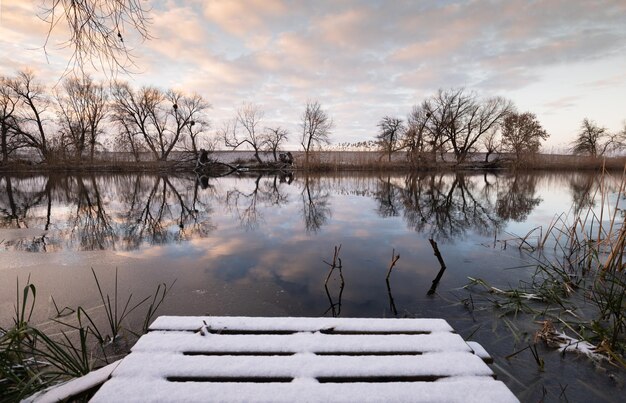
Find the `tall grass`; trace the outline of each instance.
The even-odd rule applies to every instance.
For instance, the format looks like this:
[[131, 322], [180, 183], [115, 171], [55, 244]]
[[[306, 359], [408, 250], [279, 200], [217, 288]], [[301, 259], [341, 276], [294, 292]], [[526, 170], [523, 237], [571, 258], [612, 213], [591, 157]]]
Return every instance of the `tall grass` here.
[[[104, 292], [95, 271], [92, 269], [96, 285], [102, 304], [94, 309], [85, 309], [81, 307], [74, 309], [64, 308], [60, 310], [53, 299], [58, 315], [43, 325], [35, 325], [31, 323], [37, 296], [37, 287], [28, 280], [22, 291], [17, 280], [16, 302], [12, 326], [0, 329], [0, 401], [16, 401], [55, 384], [72, 378], [81, 376], [108, 363], [129, 351], [130, 341], [135, 339], [144, 332], [173, 285], [159, 284], [154, 294], [134, 303], [132, 293], [123, 305], [119, 302], [117, 269], [116, 272], [113, 297]], [[130, 313], [147, 304], [147, 308], [143, 316], [141, 328], [136, 330], [127, 325]], [[101, 310], [106, 320], [107, 326], [98, 326]], [[122, 338], [126, 338], [127, 343], [117, 343]]]
[[[503, 314], [530, 314], [535, 319], [559, 325], [560, 330], [542, 331], [540, 339], [546, 340], [551, 337], [564, 343], [571, 343], [576, 340], [592, 343], [595, 353], [601, 354], [626, 368], [626, 262], [625, 258], [626, 234], [624, 215], [626, 200], [626, 168], [620, 178], [611, 178], [609, 171], [603, 170], [595, 187], [590, 190], [589, 199], [594, 202], [586, 206], [574, 206], [568, 214], [560, 214], [545, 228], [536, 228], [518, 239], [519, 248], [527, 253], [534, 263], [536, 270], [529, 281], [521, 281], [518, 287], [503, 289], [492, 286], [480, 279], [470, 278], [470, 287], [478, 287], [487, 292], [488, 298]], [[608, 184], [610, 178], [619, 185], [612, 188]]]

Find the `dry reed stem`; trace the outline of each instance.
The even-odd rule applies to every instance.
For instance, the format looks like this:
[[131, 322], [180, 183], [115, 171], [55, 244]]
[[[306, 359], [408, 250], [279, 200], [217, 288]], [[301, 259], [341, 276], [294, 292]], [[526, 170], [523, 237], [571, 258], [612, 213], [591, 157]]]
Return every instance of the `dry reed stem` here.
[[606, 172], [605, 167], [605, 163], [603, 159], [602, 176], [601, 174], [600, 187], [601, 202], [600, 217], [598, 231], [597, 242], [600, 246], [601, 238], [602, 224], [603, 216], [605, 205], [605, 190], [604, 186], [605, 182], [605, 176]]
[[343, 280], [342, 271], [341, 273], [342, 265], [341, 258], [338, 257], [339, 253], [341, 249], [341, 243], [338, 247], [334, 245], [334, 253], [332, 263], [329, 263], [325, 261], [322, 261], [330, 267], [327, 277], [325, 281], [325, 284], [327, 284], [331, 276], [331, 275], [335, 268], [339, 268], [341, 278], [343, 282]]
[[391, 264], [390, 264], [386, 277], [387, 281], [388, 280], [392, 271], [393, 268], [400, 257], [400, 255], [395, 255], [395, 249], [393, 249], [392, 252]]
[[624, 266], [622, 262], [624, 251], [626, 247], [626, 226], [622, 225], [618, 239], [616, 243], [612, 249], [604, 265], [603, 270], [605, 272], [615, 265], [616, 270], [621, 271], [623, 270]]
[[622, 179], [621, 181], [619, 190], [616, 197], [616, 201], [613, 215], [612, 216], [611, 222], [609, 230], [609, 234], [613, 234], [613, 229], [619, 208], [619, 203], [620, 199], [625, 193], [624, 194], [626, 183], [626, 166], [625, 164], [624, 169], [624, 170], [622, 174]]

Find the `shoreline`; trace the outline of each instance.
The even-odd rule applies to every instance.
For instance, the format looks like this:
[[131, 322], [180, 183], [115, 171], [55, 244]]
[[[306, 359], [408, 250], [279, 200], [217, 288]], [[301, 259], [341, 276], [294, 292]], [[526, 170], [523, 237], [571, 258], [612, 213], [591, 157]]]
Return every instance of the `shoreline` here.
[[[443, 171], [447, 172], [464, 171], [518, 171], [555, 170], [586, 171], [602, 169], [609, 170], [624, 170], [626, 166], [626, 156], [604, 158], [584, 156], [548, 154], [539, 154], [522, 161], [515, 161], [508, 156], [492, 157], [494, 161], [484, 162], [484, 154], [473, 154], [469, 160], [458, 165], [451, 154], [445, 155], [442, 161], [422, 163], [410, 162], [404, 153], [394, 153], [390, 162], [386, 154], [376, 151], [328, 151], [316, 152], [310, 155], [308, 167], [303, 165], [304, 155], [301, 151], [294, 152], [295, 164], [287, 169], [277, 167], [271, 159], [271, 153], [266, 152], [260, 153], [264, 161], [261, 165], [254, 159], [252, 151], [215, 151], [211, 155], [214, 161], [238, 166], [248, 172], [335, 172], [339, 171], [378, 172], [422, 172]], [[131, 160], [129, 154], [111, 153], [103, 153], [94, 161], [63, 161], [43, 163], [30, 163], [23, 160], [0, 164], [0, 174], [45, 173], [171, 173], [194, 172], [195, 159], [186, 158], [182, 153], [167, 161]]]

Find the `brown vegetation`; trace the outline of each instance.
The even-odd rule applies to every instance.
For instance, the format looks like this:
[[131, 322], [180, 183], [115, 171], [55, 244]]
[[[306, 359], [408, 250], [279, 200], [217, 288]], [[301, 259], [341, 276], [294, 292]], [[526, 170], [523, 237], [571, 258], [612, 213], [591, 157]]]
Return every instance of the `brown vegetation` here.
[[[66, 79], [52, 96], [49, 89], [38, 83], [32, 72], [22, 71], [11, 77], [0, 77], [0, 138], [2, 170], [112, 171], [193, 169], [203, 151], [213, 163], [232, 164], [234, 169], [335, 171], [342, 170], [398, 170], [403, 171], [469, 169], [595, 169], [604, 166], [608, 169], [622, 169], [625, 159], [616, 156], [626, 148], [626, 130], [611, 134], [586, 118], [572, 151], [589, 157], [538, 155], [541, 143], [548, 135], [532, 112], [518, 113], [511, 102], [503, 98], [480, 98], [477, 94], [460, 89], [441, 90], [413, 107], [405, 122], [398, 117], [384, 116], [378, 123], [379, 132], [375, 140], [357, 142], [366, 151], [336, 152], [323, 148], [331, 143], [332, 119], [318, 101], [308, 101], [300, 118], [302, 151], [294, 153], [294, 164], [278, 158], [289, 136], [288, 131], [279, 125], [262, 126], [264, 111], [256, 104], [242, 104], [235, 116], [214, 133], [209, 132], [210, 122], [206, 114], [211, 105], [199, 94], [188, 94], [150, 86], [136, 89], [124, 82], [113, 82], [109, 89], [87, 76]], [[251, 149], [252, 162], [222, 160], [223, 154], [215, 150], [218, 138], [231, 150]]]
[[[452, 154], [444, 154], [444, 161], [414, 163], [407, 152], [395, 152], [389, 162], [387, 153], [376, 151], [315, 151], [309, 153], [309, 161], [307, 166], [305, 153], [301, 151], [292, 151], [295, 161], [293, 165], [288, 167], [281, 163], [273, 162], [273, 151], [260, 151], [259, 155], [263, 162], [259, 164], [251, 151], [212, 151], [211, 158], [216, 161], [256, 171], [267, 171], [286, 170], [320, 172], [359, 171], [395, 171], [400, 172], [423, 171], [487, 170], [502, 169], [529, 170], [599, 170], [603, 167], [608, 170], [622, 170], [626, 164], [626, 157], [599, 157], [550, 154], [538, 154], [516, 161], [507, 154], [492, 154], [489, 162], [484, 162], [484, 154], [476, 155], [471, 159], [462, 164], [457, 164]], [[36, 164], [26, 160], [13, 160], [10, 164], [0, 165], [0, 171], [9, 172], [76, 172], [80, 171], [99, 172], [145, 172], [149, 171], [158, 172], [192, 171], [196, 163], [193, 152], [175, 152], [169, 161], [156, 161], [151, 159], [149, 153], [140, 153], [138, 162], [131, 153], [109, 152], [98, 152], [92, 161], [75, 161], [62, 159], [56, 160], [52, 159], [43, 164]]]

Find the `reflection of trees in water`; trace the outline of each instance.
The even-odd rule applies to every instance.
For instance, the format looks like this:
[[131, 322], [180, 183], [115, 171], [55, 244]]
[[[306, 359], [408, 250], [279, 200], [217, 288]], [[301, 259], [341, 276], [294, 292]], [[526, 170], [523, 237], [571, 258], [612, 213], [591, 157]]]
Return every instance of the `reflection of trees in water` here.
[[[128, 188], [131, 190], [123, 200], [124, 204], [121, 215], [123, 248], [129, 250], [136, 249], [144, 243], [157, 244], [164, 244], [176, 241], [188, 240], [196, 236], [203, 237], [208, 235], [214, 228], [210, 220], [212, 209], [207, 200], [206, 195], [201, 199], [199, 191], [199, 183], [194, 180], [184, 179], [176, 181], [166, 176], [149, 177], [133, 176]], [[202, 190], [204, 194], [209, 190]]]
[[491, 201], [483, 198], [477, 187], [476, 183], [462, 174], [451, 175], [439, 174], [438, 175], [416, 176], [408, 176], [401, 196], [404, 208], [404, 216], [410, 226], [418, 231], [427, 233], [431, 238], [442, 239], [452, 239], [462, 235], [469, 229], [482, 233], [491, 229], [500, 227], [501, 223], [494, 213]]
[[392, 183], [390, 174], [385, 178], [381, 177], [377, 184], [377, 188], [374, 194], [374, 198], [378, 203], [378, 212], [381, 217], [391, 217], [399, 215], [400, 193], [400, 189]]
[[572, 175], [569, 180], [569, 185], [572, 197], [574, 212], [573, 216], [576, 217], [580, 215], [582, 211], [595, 207], [594, 195], [591, 193], [596, 183], [596, 179], [595, 175], [581, 174]]
[[291, 175], [273, 175], [269, 178], [260, 173], [254, 181], [252, 190], [244, 191], [238, 188], [229, 189], [226, 193], [226, 204], [231, 211], [235, 212], [242, 225], [245, 229], [252, 230], [256, 229], [263, 218], [260, 205], [280, 207], [289, 203], [288, 195], [282, 189], [283, 185], [291, 183], [292, 179]]
[[117, 236], [115, 230], [111, 224], [111, 220], [105, 209], [105, 206], [95, 177], [93, 175], [88, 178], [80, 177], [76, 178], [76, 188], [72, 193], [74, 196], [76, 209], [74, 213], [70, 215], [68, 220], [70, 231], [70, 242], [78, 242], [79, 247], [76, 249], [85, 250], [101, 250], [110, 249], [114, 247]]
[[304, 179], [304, 185], [301, 193], [302, 201], [302, 215], [307, 233], [316, 232], [326, 223], [331, 215], [331, 211], [329, 201], [330, 193], [322, 186], [322, 182], [319, 177], [306, 176]]
[[[20, 250], [47, 251], [67, 247], [85, 250], [112, 248], [132, 250], [146, 243], [159, 244], [206, 236], [215, 229], [211, 221], [213, 200], [218, 199], [217, 191], [226, 196], [219, 197], [238, 218], [244, 228], [257, 228], [263, 217], [264, 208], [279, 208], [295, 201], [289, 199], [291, 177], [264, 174], [239, 182], [230, 189], [219, 189], [218, 185], [202, 187], [195, 177], [151, 176], [145, 175], [18, 177], [0, 176], [0, 228], [19, 229], [18, 239], [7, 240], [2, 247]], [[436, 239], [451, 239], [471, 231], [490, 235], [499, 230], [507, 220], [524, 220], [541, 201], [536, 195], [537, 176], [533, 174], [442, 174], [424, 173], [417, 175], [385, 175], [377, 178], [369, 175], [306, 176], [297, 181], [302, 218], [307, 233], [315, 233], [325, 226], [331, 217], [330, 194], [336, 194], [372, 197], [376, 200], [378, 213], [384, 217], [402, 216], [409, 227]], [[584, 205], [593, 176], [575, 175], [570, 179], [575, 199]]]
[[[261, 206], [280, 207], [289, 204], [289, 198], [284, 186], [292, 183], [293, 179], [292, 175], [276, 175], [266, 176], [260, 174], [253, 180], [251, 189], [243, 190], [243, 186], [234, 187], [226, 192], [225, 202], [230, 211], [236, 214], [243, 228], [250, 230], [255, 230], [263, 220], [263, 216]], [[328, 220], [331, 214], [329, 203], [330, 192], [324, 184], [322, 177], [306, 176], [302, 182], [301, 198], [302, 202], [302, 215], [306, 232], [317, 232]]]
[[[332, 173], [324, 173], [316, 179], [320, 180], [324, 189], [329, 193], [334, 195], [349, 196], [354, 196], [375, 197], [375, 193], [376, 185], [379, 179], [368, 172], [336, 172]], [[315, 174], [311, 174], [308, 176], [316, 176]]]
[[469, 230], [485, 235], [501, 229], [507, 219], [522, 220], [542, 201], [535, 196], [536, 177], [532, 175], [517, 175], [500, 178], [486, 175], [442, 174], [423, 173], [425, 174], [409, 175], [402, 182], [397, 178], [393, 179], [389, 176], [379, 179], [375, 196], [378, 203], [378, 214], [384, 217], [403, 215], [409, 227], [436, 239], [451, 239], [463, 235]]
[[496, 208], [498, 216], [504, 220], [512, 220], [517, 222], [521, 222], [525, 221], [532, 210], [540, 204], [542, 199], [535, 196], [536, 190], [537, 176], [532, 174], [525, 174], [517, 173], [513, 175], [508, 175], [498, 178], [498, 187]]
[[3, 228], [13, 228], [15, 229], [28, 228], [27, 217], [30, 209], [34, 206], [40, 204], [46, 192], [38, 191], [34, 192], [14, 186], [14, 180], [9, 176], [5, 176], [0, 179], [0, 214], [0, 226]]
[[[26, 229], [39, 227], [45, 231], [49, 229], [51, 221], [52, 191], [52, 180], [41, 177], [20, 179], [5, 176], [0, 179], [0, 216], [0, 228], [13, 229]], [[5, 244], [16, 250], [30, 251], [35, 252], [49, 250], [50, 242], [47, 238], [46, 233], [29, 238], [23, 238], [9, 241]], [[43, 204], [45, 208], [45, 217], [41, 217], [31, 211], [39, 209]]]
[[64, 241], [70, 248], [82, 250], [114, 249], [118, 247], [125, 249], [136, 249], [144, 243], [164, 243], [189, 239], [196, 236], [205, 236], [215, 228], [210, 221], [211, 209], [208, 201], [212, 195], [205, 190], [199, 193], [199, 184], [193, 179], [180, 179], [163, 176], [153, 177], [136, 175], [114, 176], [56, 176], [21, 179], [2, 177], [0, 183], [0, 227], [4, 228], [40, 230], [49, 232], [31, 239], [23, 238], [6, 243], [12, 250], [47, 251], [60, 248]]

